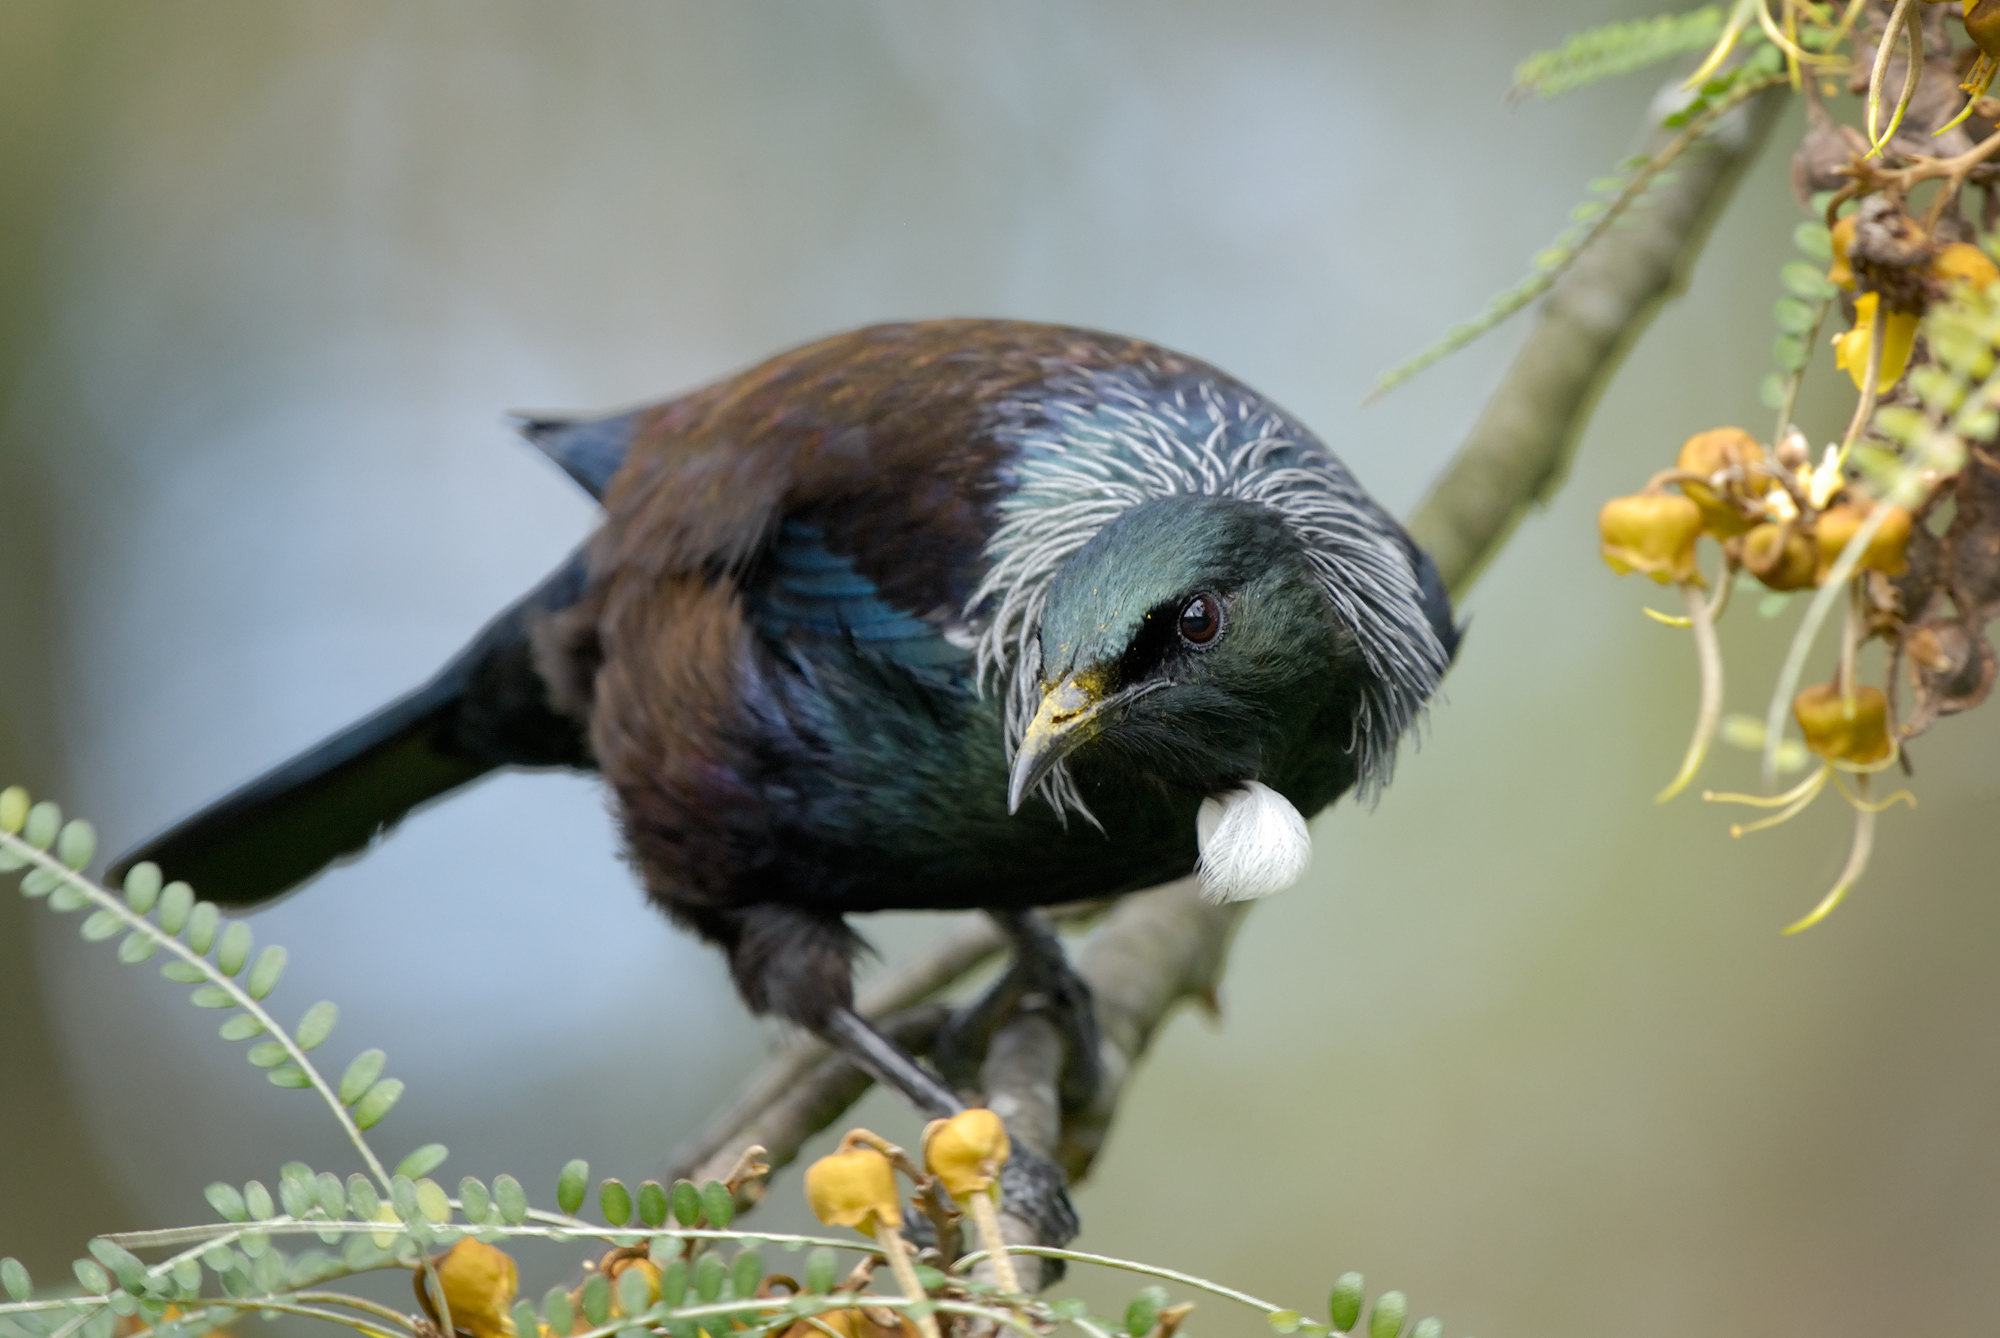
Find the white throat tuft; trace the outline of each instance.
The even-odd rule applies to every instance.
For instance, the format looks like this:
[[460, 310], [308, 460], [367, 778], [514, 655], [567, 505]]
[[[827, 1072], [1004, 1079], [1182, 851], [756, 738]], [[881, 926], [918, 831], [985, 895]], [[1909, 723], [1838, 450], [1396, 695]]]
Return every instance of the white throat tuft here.
[[1286, 889], [1298, 880], [1310, 862], [1311, 844], [1305, 819], [1281, 794], [1254, 779], [1240, 787], [1205, 799], [1197, 814], [1200, 889], [1205, 901], [1226, 902], [1260, 898]]

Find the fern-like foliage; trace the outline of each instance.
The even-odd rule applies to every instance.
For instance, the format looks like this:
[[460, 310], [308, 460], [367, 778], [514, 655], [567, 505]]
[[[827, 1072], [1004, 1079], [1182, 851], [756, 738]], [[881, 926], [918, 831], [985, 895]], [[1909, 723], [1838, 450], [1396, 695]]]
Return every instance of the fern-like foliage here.
[[1693, 11], [1605, 25], [1569, 36], [1560, 46], [1531, 55], [1517, 66], [1510, 96], [1548, 99], [1606, 79], [1622, 75], [1713, 44], [1723, 32], [1724, 16], [1719, 6], [1707, 5]]
[[[1006, 1294], [971, 1274], [984, 1255], [926, 1256], [909, 1294], [868, 1290], [881, 1242], [731, 1230], [746, 1185], [770, 1173], [753, 1147], [728, 1182], [599, 1182], [596, 1221], [580, 1217], [590, 1193], [590, 1167], [579, 1158], [561, 1168], [554, 1210], [534, 1208], [516, 1177], [460, 1178], [455, 1196], [432, 1175], [448, 1157], [443, 1144], [422, 1144], [388, 1170], [366, 1137], [403, 1091], [401, 1082], [382, 1076], [382, 1051], [363, 1050], [335, 1083], [320, 1073], [310, 1055], [333, 1031], [334, 1005], [315, 1003], [289, 1032], [263, 1006], [285, 966], [285, 950], [268, 946], [253, 957], [250, 930], [142, 863], [115, 894], [84, 875], [97, 845], [92, 827], [15, 787], [0, 792], [0, 873], [25, 872], [19, 891], [59, 912], [90, 910], [80, 930], [92, 942], [122, 936], [118, 956], [134, 965], [164, 953], [166, 978], [196, 987], [190, 1002], [230, 1014], [220, 1030], [227, 1041], [259, 1039], [246, 1056], [278, 1086], [314, 1090], [346, 1133], [364, 1170], [346, 1175], [291, 1161], [278, 1170], [276, 1193], [259, 1181], [210, 1184], [204, 1194], [217, 1221], [97, 1237], [72, 1267], [74, 1280], [39, 1289], [19, 1260], [0, 1257], [0, 1338], [198, 1338], [252, 1314], [310, 1317], [370, 1338], [528, 1338], [545, 1332], [579, 1338], [815, 1338], [859, 1331], [863, 1314], [897, 1312], [948, 1338], [976, 1331], [1045, 1334], [1062, 1325], [1087, 1338], [1173, 1338], [1193, 1304], [1146, 1285], [1117, 1318], [1093, 1315], [1083, 1299]], [[1405, 1294], [1388, 1290], [1368, 1305], [1361, 1275], [1346, 1273], [1333, 1284], [1324, 1321], [1187, 1273], [1103, 1256], [1021, 1245], [1009, 1251], [1121, 1270], [1252, 1309], [1279, 1335], [1443, 1338], [1437, 1318], [1410, 1324]], [[538, 1301], [516, 1295], [516, 1267], [500, 1246], [522, 1240], [593, 1241], [608, 1251], [581, 1288], [554, 1288]], [[405, 1314], [327, 1284], [375, 1269], [412, 1274], [425, 1314]], [[796, 1275], [766, 1273], [764, 1249], [808, 1252]], [[838, 1252], [861, 1255], [862, 1264], [842, 1275]], [[284, 1249], [313, 1238], [324, 1248]]]

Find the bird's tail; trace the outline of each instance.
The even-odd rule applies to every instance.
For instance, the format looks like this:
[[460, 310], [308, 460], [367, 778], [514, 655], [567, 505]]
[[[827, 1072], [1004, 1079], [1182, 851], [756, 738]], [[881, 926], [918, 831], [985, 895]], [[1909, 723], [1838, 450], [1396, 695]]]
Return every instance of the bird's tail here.
[[141, 860], [157, 863], [167, 878], [189, 881], [202, 898], [231, 906], [250, 906], [276, 898], [337, 861], [360, 853], [414, 809], [506, 765], [588, 767], [591, 761], [580, 728], [553, 710], [532, 660], [527, 633], [536, 616], [572, 603], [583, 579], [580, 556], [494, 622], [431, 682], [208, 806], [120, 858], [110, 870], [114, 881]]

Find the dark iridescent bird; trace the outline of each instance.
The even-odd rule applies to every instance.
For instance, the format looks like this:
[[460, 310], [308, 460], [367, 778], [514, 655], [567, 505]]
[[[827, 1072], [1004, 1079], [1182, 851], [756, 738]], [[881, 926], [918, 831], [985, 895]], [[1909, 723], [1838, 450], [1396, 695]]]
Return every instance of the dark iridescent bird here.
[[596, 769], [611, 789], [630, 861], [659, 907], [725, 952], [748, 1006], [817, 1031], [932, 1114], [956, 1108], [958, 1096], [851, 1011], [849, 913], [896, 908], [992, 910], [1029, 958], [1060, 952], [1031, 908], [1148, 888], [1198, 870], [1211, 897], [1261, 896], [1296, 879], [1308, 853], [1304, 821], [1346, 791], [1380, 786], [1457, 643], [1447, 599], [1427, 557], [1304, 427], [1250, 389], [1203, 362], [1137, 340], [1028, 322], [952, 321], [872, 327], [817, 342], [682, 398], [597, 421], [528, 423], [525, 433], [604, 504], [602, 528], [564, 567], [495, 621], [430, 684], [132, 851], [225, 905], [256, 905], [363, 849], [413, 808], [505, 766]]

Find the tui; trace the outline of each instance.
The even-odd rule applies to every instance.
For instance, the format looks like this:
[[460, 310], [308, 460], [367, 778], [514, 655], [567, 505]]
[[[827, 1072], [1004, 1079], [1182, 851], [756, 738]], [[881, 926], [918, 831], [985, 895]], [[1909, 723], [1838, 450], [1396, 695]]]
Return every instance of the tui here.
[[[681, 398], [596, 421], [527, 420], [522, 431], [604, 505], [603, 527], [555, 573], [495, 620], [427, 685], [182, 822], [119, 861], [151, 860], [225, 906], [263, 903], [369, 845], [414, 808], [505, 766], [596, 769], [610, 787], [631, 862], [658, 906], [725, 952], [746, 1004], [814, 1030], [933, 1116], [960, 1108], [957, 1094], [851, 1010], [852, 911], [986, 908], [1012, 933], [1022, 971], [1069, 1005], [1073, 1063], [1095, 1061], [1087, 997], [1035, 907], [1149, 888], [1197, 870], [1211, 898], [1261, 896], [1294, 880], [1309, 853], [1303, 820], [1351, 788], [1378, 787], [1457, 646], [1449, 603], [1430, 561], [1309, 432], [1268, 401], [1206, 363], [1133, 339], [1037, 323], [961, 320], [878, 326], [824, 339]], [[1025, 1160], [1005, 1194], [1050, 1239], [1074, 1233], [1060, 1184]]]

